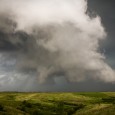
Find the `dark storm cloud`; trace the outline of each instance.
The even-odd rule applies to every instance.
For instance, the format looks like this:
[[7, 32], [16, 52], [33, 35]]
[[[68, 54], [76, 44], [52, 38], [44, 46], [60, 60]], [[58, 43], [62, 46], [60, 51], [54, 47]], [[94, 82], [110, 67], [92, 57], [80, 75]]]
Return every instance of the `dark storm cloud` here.
[[[88, 1], [89, 8], [88, 6], [89, 10], [89, 11], [94, 12], [96, 13], [94, 14], [99, 14], [101, 16], [102, 22], [104, 26], [106, 29], [108, 35], [106, 40], [102, 42], [104, 43], [101, 44], [101, 49], [103, 49], [106, 51], [104, 52], [106, 56], [110, 61], [113, 60], [112, 62], [113, 62], [114, 62], [115, 54], [115, 43], [114, 45], [115, 41], [115, 12], [114, 14], [115, 8], [115, 1], [113, 0], [100, 0], [102, 1], [98, 0], [88, 0], [89, 2]], [[113, 66], [113, 65], [111, 62], [111, 64], [114, 68], [115, 66]]]
[[[110, 49], [107, 46], [107, 40], [102, 44], [98, 43], [104, 40], [106, 35], [104, 26], [109, 37], [112, 35], [111, 28], [107, 23], [109, 19], [104, 20], [107, 14], [104, 14], [105, 9], [98, 8], [98, 3], [102, 2], [97, 1], [89, 0], [89, 10], [87, 11], [87, 2], [84, 0], [75, 0], [71, 1], [67, 0], [57, 1], [59, 0], [51, 1], [53, 0], [45, 1], [40, 0], [38, 1], [34, 0], [34, 2], [30, 0], [28, 1], [24, 0], [17, 1], [11, 0], [11, 2], [7, 3], [7, 0], [1, 0], [0, 15], [0, 71], [0, 79], [1, 91], [5, 90], [32, 91], [67, 91], [79, 91], [83, 89], [87, 86], [85, 90], [90, 91], [99, 89], [99, 87], [95, 88], [98, 83], [100, 87], [102, 83], [102, 90], [110, 89], [109, 86], [112, 87], [114, 86], [110, 84], [115, 81], [115, 72], [106, 62], [105, 56], [100, 53], [104, 51], [99, 51], [99, 45], [101, 45], [101, 50], [103, 50], [103, 46], [106, 50]], [[96, 15], [98, 14], [101, 16], [104, 27], [102, 26], [100, 17]], [[105, 84], [101, 82], [96, 82], [100, 80], [106, 82], [110, 82], [110, 83]], [[92, 89], [88, 89], [93, 85], [91, 80], [95, 80]], [[87, 81], [78, 83], [78, 81], [82, 81], [85, 80]], [[79, 86], [79, 89], [74, 88]], [[50, 7], [54, 5], [56, 7]], [[93, 15], [93, 11], [96, 12]], [[86, 15], [86, 10], [88, 13]], [[70, 83], [75, 82], [77, 83]]]

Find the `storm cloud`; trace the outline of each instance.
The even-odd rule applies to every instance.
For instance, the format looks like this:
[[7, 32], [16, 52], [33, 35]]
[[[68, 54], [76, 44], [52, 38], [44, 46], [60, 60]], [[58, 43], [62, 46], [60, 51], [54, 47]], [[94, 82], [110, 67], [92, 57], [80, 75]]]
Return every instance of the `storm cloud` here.
[[[106, 82], [110, 82], [115, 83], [115, 72], [106, 62], [106, 58], [104, 54], [100, 50], [100, 42], [105, 40], [107, 38], [107, 34], [103, 25], [101, 22], [101, 18], [97, 15], [93, 16], [87, 9], [87, 1], [85, 0], [39, 0], [10, 0], [10, 2], [7, 0], [0, 0], [0, 61], [0, 66], [1, 70], [0, 74], [0, 80], [1, 90], [7, 89], [9, 86], [9, 90], [20, 89], [20, 87], [27, 87], [27, 89], [31, 88], [31, 90], [35, 90], [39, 87], [43, 85], [43, 83], [55, 84], [57, 79], [62, 76], [69, 82], [78, 82], [83, 81], [88, 79], [99, 80]], [[38, 83], [40, 85], [34, 85]]]

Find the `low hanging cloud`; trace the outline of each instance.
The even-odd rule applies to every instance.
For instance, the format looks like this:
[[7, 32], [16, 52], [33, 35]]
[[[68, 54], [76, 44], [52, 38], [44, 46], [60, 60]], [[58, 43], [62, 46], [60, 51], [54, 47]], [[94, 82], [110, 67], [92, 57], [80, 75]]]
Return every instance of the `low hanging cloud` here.
[[[25, 0], [16, 0], [18, 1], [13, 0], [7, 1], [9, 0], [0, 0], [0, 44], [1, 58], [4, 60], [1, 65], [1, 68], [8, 68], [8, 63], [13, 69], [12, 80], [14, 83], [16, 78], [17, 80], [16, 74], [13, 76], [14, 73], [21, 73], [25, 74], [29, 71], [35, 72], [39, 83], [43, 83], [49, 79], [52, 79], [53, 77], [63, 75], [68, 81], [72, 82], [76, 82], [84, 80], [88, 78], [101, 80], [107, 82], [115, 82], [115, 72], [105, 61], [105, 56], [99, 50], [99, 43], [106, 38], [106, 33], [104, 28], [101, 22], [101, 18], [98, 15], [94, 17], [90, 17], [87, 12], [87, 1], [85, 0]], [[30, 74], [29, 77], [23, 79], [32, 79], [32, 74]], [[9, 62], [6, 64], [6, 60]], [[3, 74], [1, 78], [3, 80]], [[2, 65], [7, 64], [4, 66]], [[12, 72], [12, 70], [9, 71]]]

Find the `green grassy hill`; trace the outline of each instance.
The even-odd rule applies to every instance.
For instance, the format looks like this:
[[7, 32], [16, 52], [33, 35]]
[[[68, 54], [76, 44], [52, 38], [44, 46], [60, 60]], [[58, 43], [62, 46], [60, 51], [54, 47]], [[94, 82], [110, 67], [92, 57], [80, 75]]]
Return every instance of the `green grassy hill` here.
[[115, 115], [115, 92], [101, 92], [95, 93], [97, 92], [87, 93], [10, 93], [4, 92], [6, 93], [0, 93], [0, 115]]

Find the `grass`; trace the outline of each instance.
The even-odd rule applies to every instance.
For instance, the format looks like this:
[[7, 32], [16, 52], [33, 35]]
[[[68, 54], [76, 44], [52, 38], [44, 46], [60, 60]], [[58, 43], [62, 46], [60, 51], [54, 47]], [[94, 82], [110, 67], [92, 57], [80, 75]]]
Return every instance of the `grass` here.
[[2, 93], [1, 91], [0, 96], [0, 115], [114, 115], [115, 113], [115, 92], [93, 92], [87, 93], [89, 92], [71, 93], [14, 93], [6, 92]]

